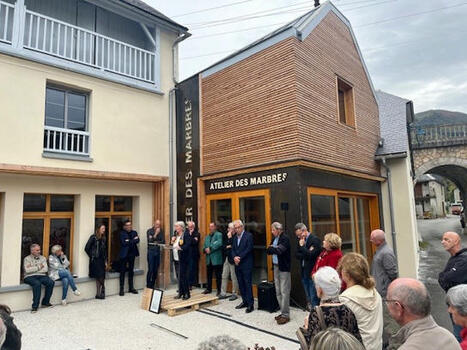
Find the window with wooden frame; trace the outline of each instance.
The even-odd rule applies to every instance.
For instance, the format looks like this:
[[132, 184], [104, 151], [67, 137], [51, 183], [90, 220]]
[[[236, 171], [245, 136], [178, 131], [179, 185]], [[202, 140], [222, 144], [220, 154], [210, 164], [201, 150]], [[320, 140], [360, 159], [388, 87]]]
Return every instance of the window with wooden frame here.
[[108, 257], [108, 262], [111, 267], [113, 263], [119, 260], [120, 240], [120, 233], [123, 229], [123, 223], [127, 220], [132, 220], [133, 212], [132, 214], [133, 200], [132, 196], [115, 196], [97, 195], [95, 203], [95, 226], [96, 228], [101, 225], [105, 225], [106, 229], [105, 233], [106, 237]]
[[[50, 253], [50, 248], [55, 245], [60, 245], [72, 265], [73, 261], [73, 232], [74, 210], [74, 195], [40, 194], [25, 193], [23, 201], [23, 209], [21, 267], [24, 257], [30, 254], [30, 248], [31, 244], [40, 244], [43, 254], [47, 259]], [[23, 270], [21, 270], [21, 277], [23, 277]]]
[[357, 252], [365, 256], [371, 261], [374, 251], [370, 239], [370, 235], [371, 231], [379, 227], [379, 220], [378, 197], [376, 194], [336, 190], [310, 187], [308, 190], [308, 200], [310, 231], [322, 239], [326, 233], [335, 232], [342, 238], [342, 250], [344, 253], [352, 251]]
[[336, 76], [337, 82], [337, 90], [338, 118], [340, 123], [353, 127], [355, 127], [355, 117], [354, 98], [353, 89], [352, 85], [341, 78]]

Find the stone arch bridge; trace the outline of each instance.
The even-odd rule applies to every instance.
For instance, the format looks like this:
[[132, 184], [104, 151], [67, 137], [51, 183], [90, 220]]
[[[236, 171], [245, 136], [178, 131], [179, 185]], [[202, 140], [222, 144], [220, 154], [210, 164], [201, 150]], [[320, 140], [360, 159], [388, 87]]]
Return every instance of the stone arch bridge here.
[[427, 173], [440, 175], [452, 181], [459, 188], [464, 205], [467, 206], [467, 125], [461, 125], [420, 126], [412, 126], [410, 131], [411, 146], [414, 170], [416, 179], [420, 176]]

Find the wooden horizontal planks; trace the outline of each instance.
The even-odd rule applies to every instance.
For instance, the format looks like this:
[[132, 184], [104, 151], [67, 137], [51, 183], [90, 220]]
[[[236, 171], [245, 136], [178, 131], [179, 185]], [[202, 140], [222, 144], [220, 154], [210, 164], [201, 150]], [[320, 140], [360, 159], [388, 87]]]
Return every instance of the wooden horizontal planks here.
[[218, 304], [218, 297], [214, 295], [192, 294], [190, 299], [186, 300], [178, 299], [174, 299], [174, 295], [164, 295], [162, 300], [161, 309], [168, 312], [168, 316], [174, 316], [182, 314], [188, 312], [197, 310], [202, 307], [206, 307]]
[[[335, 14], [329, 13], [303, 43], [294, 37], [286, 39], [212, 75], [201, 80], [201, 154], [203, 175], [285, 161], [306, 160], [375, 176], [379, 176], [379, 168], [373, 157], [379, 138], [378, 107], [349, 30]], [[350, 82], [354, 86], [356, 129], [339, 123], [337, 115], [336, 75]]]

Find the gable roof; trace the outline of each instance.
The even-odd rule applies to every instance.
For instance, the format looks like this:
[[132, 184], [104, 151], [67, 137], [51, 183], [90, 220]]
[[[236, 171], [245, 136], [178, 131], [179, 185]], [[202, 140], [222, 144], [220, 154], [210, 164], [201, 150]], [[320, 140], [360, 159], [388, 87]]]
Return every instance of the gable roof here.
[[202, 78], [207, 77], [238, 62], [283, 40], [290, 37], [295, 37], [303, 42], [307, 37], [330, 12], [333, 12], [348, 28], [360, 58], [375, 100], [377, 100], [375, 90], [370, 76], [362, 55], [357, 41], [349, 21], [330, 1], [328, 1], [281, 27], [277, 29], [224, 58], [205, 69], [200, 72]]
[[412, 101], [379, 90], [376, 92], [379, 111], [380, 131], [381, 137], [383, 140], [383, 145], [377, 149], [376, 156], [392, 155], [397, 154], [406, 155], [410, 152], [407, 128], [407, 104]]
[[188, 31], [188, 28], [185, 27], [179, 24], [163, 14], [144, 2], [145, 1], [137, 0], [117, 0], [119, 1], [129, 5], [137, 8], [149, 14], [158, 18], [158, 19], [168, 23], [176, 27], [177, 27], [183, 31]]

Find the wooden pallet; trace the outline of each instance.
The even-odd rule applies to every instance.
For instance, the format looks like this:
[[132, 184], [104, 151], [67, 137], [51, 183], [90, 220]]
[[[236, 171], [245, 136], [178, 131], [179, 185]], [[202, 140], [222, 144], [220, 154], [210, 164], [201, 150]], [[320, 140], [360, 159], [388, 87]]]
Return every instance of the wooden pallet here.
[[164, 295], [162, 300], [161, 309], [167, 312], [169, 316], [174, 316], [197, 310], [203, 307], [207, 307], [218, 304], [218, 297], [214, 295], [192, 294], [190, 299], [186, 300], [178, 299], [174, 299], [174, 295]]

